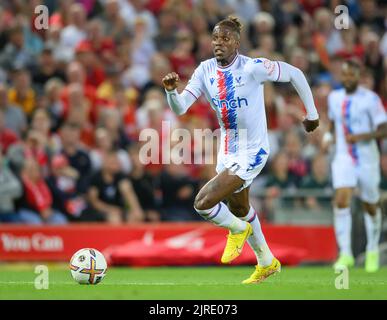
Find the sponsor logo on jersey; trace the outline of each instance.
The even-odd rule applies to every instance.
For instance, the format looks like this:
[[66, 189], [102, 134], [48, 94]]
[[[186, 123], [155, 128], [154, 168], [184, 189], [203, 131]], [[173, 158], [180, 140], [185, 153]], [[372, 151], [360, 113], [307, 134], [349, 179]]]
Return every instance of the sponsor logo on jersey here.
[[236, 98], [231, 99], [229, 100], [216, 98], [212, 98], [212, 101], [215, 106], [219, 108], [234, 109], [248, 106], [248, 100], [245, 98], [236, 97]]

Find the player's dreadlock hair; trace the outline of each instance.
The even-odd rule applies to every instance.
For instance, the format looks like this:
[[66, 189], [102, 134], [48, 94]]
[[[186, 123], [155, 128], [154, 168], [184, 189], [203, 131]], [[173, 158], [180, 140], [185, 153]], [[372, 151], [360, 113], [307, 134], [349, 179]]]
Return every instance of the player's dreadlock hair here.
[[229, 28], [233, 31], [240, 37], [241, 31], [243, 26], [242, 25], [239, 18], [231, 15], [227, 17], [227, 18], [222, 20], [215, 25], [218, 26], [223, 26]]

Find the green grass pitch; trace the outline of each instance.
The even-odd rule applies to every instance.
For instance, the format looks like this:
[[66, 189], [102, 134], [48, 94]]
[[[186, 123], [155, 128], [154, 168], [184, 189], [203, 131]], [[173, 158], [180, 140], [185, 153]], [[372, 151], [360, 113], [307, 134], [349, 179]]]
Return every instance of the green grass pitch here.
[[66, 265], [62, 264], [48, 264], [49, 272], [49, 290], [37, 290], [34, 286], [34, 279], [38, 275], [34, 273], [35, 264], [5, 264], [0, 266], [0, 299], [142, 299], [146, 300], [205, 299], [225, 300], [230, 299], [252, 299], [256, 300], [267, 299], [387, 299], [387, 267], [382, 268], [378, 273], [368, 274], [361, 268], [354, 268], [349, 271], [349, 288], [339, 290], [335, 288], [335, 280], [338, 275], [329, 267], [284, 267], [281, 273], [268, 279], [259, 285], [243, 285], [239, 283], [253, 271], [253, 267], [187, 267], [133, 268], [110, 268], [104, 280], [99, 285], [80, 285], [74, 282]]

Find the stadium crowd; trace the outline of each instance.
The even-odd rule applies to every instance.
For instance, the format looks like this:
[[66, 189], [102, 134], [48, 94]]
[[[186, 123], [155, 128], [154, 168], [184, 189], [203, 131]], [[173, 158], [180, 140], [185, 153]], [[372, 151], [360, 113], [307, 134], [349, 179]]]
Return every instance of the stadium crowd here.
[[[143, 221], [200, 220], [193, 210], [193, 200], [199, 188], [215, 174], [214, 165], [145, 164], [141, 161], [139, 135], [143, 129], [152, 128], [159, 132], [161, 150], [165, 136], [163, 121], [168, 122], [173, 129], [184, 128], [191, 132], [198, 128], [215, 130], [218, 126], [215, 114], [202, 96], [183, 117], [176, 118], [167, 105], [161, 79], [167, 72], [174, 71], [180, 75], [180, 89], [184, 88], [196, 66], [202, 61], [212, 57], [211, 30], [217, 22], [231, 13], [241, 18], [244, 24], [240, 52], [245, 55], [286, 61], [302, 70], [310, 82], [321, 119], [320, 129], [309, 135], [304, 134], [299, 122], [304, 114], [302, 103], [294, 89], [287, 84], [265, 83], [265, 101], [271, 148], [270, 161], [251, 189], [265, 189], [269, 197], [276, 197], [285, 189], [323, 189], [331, 187], [329, 164], [330, 154], [323, 151], [319, 144], [327, 122], [327, 94], [340, 86], [339, 76], [342, 59], [355, 58], [363, 65], [362, 84], [378, 93], [387, 109], [387, 57], [386, 8], [381, 1], [267, 0], [57, 0], [3, 1], [0, 9], [0, 222], [43, 223], [63, 224], [72, 221], [106, 221], [112, 223]], [[348, 28], [336, 30], [334, 8], [341, 3], [347, 4], [350, 16]], [[34, 10], [41, 3], [49, 8], [49, 28], [36, 27]], [[387, 145], [382, 145], [382, 188], [387, 191]], [[318, 206], [316, 199], [308, 198], [307, 205], [312, 208]], [[194, 138], [191, 142], [193, 150], [198, 143]]]

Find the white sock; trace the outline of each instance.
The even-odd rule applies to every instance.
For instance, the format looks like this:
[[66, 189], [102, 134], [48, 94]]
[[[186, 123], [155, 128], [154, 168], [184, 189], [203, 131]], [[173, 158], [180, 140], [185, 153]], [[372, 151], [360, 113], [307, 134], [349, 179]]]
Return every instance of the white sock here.
[[243, 232], [247, 227], [247, 222], [243, 221], [230, 212], [228, 208], [224, 203], [220, 202], [214, 207], [210, 209], [205, 210], [201, 210], [195, 209], [203, 218], [210, 221], [216, 225], [222, 227], [229, 229], [233, 234]]
[[265, 267], [271, 264], [274, 257], [269, 248], [267, 244], [263, 233], [261, 227], [258, 216], [255, 211], [253, 207], [250, 206], [250, 210], [246, 216], [241, 218], [241, 219], [250, 223], [253, 230], [253, 234], [249, 237], [248, 242], [250, 246], [253, 250], [257, 258], [258, 265]]
[[351, 242], [351, 238], [352, 218], [350, 208], [344, 208], [340, 209], [335, 207], [334, 210], [334, 225], [336, 237], [340, 251], [340, 254], [352, 255]]
[[364, 213], [364, 217], [367, 239], [367, 243], [366, 250], [369, 251], [374, 251], [378, 249], [378, 246], [380, 238], [382, 222], [382, 216], [381, 209], [377, 208], [375, 216], [371, 216], [370, 214], [366, 213]]

